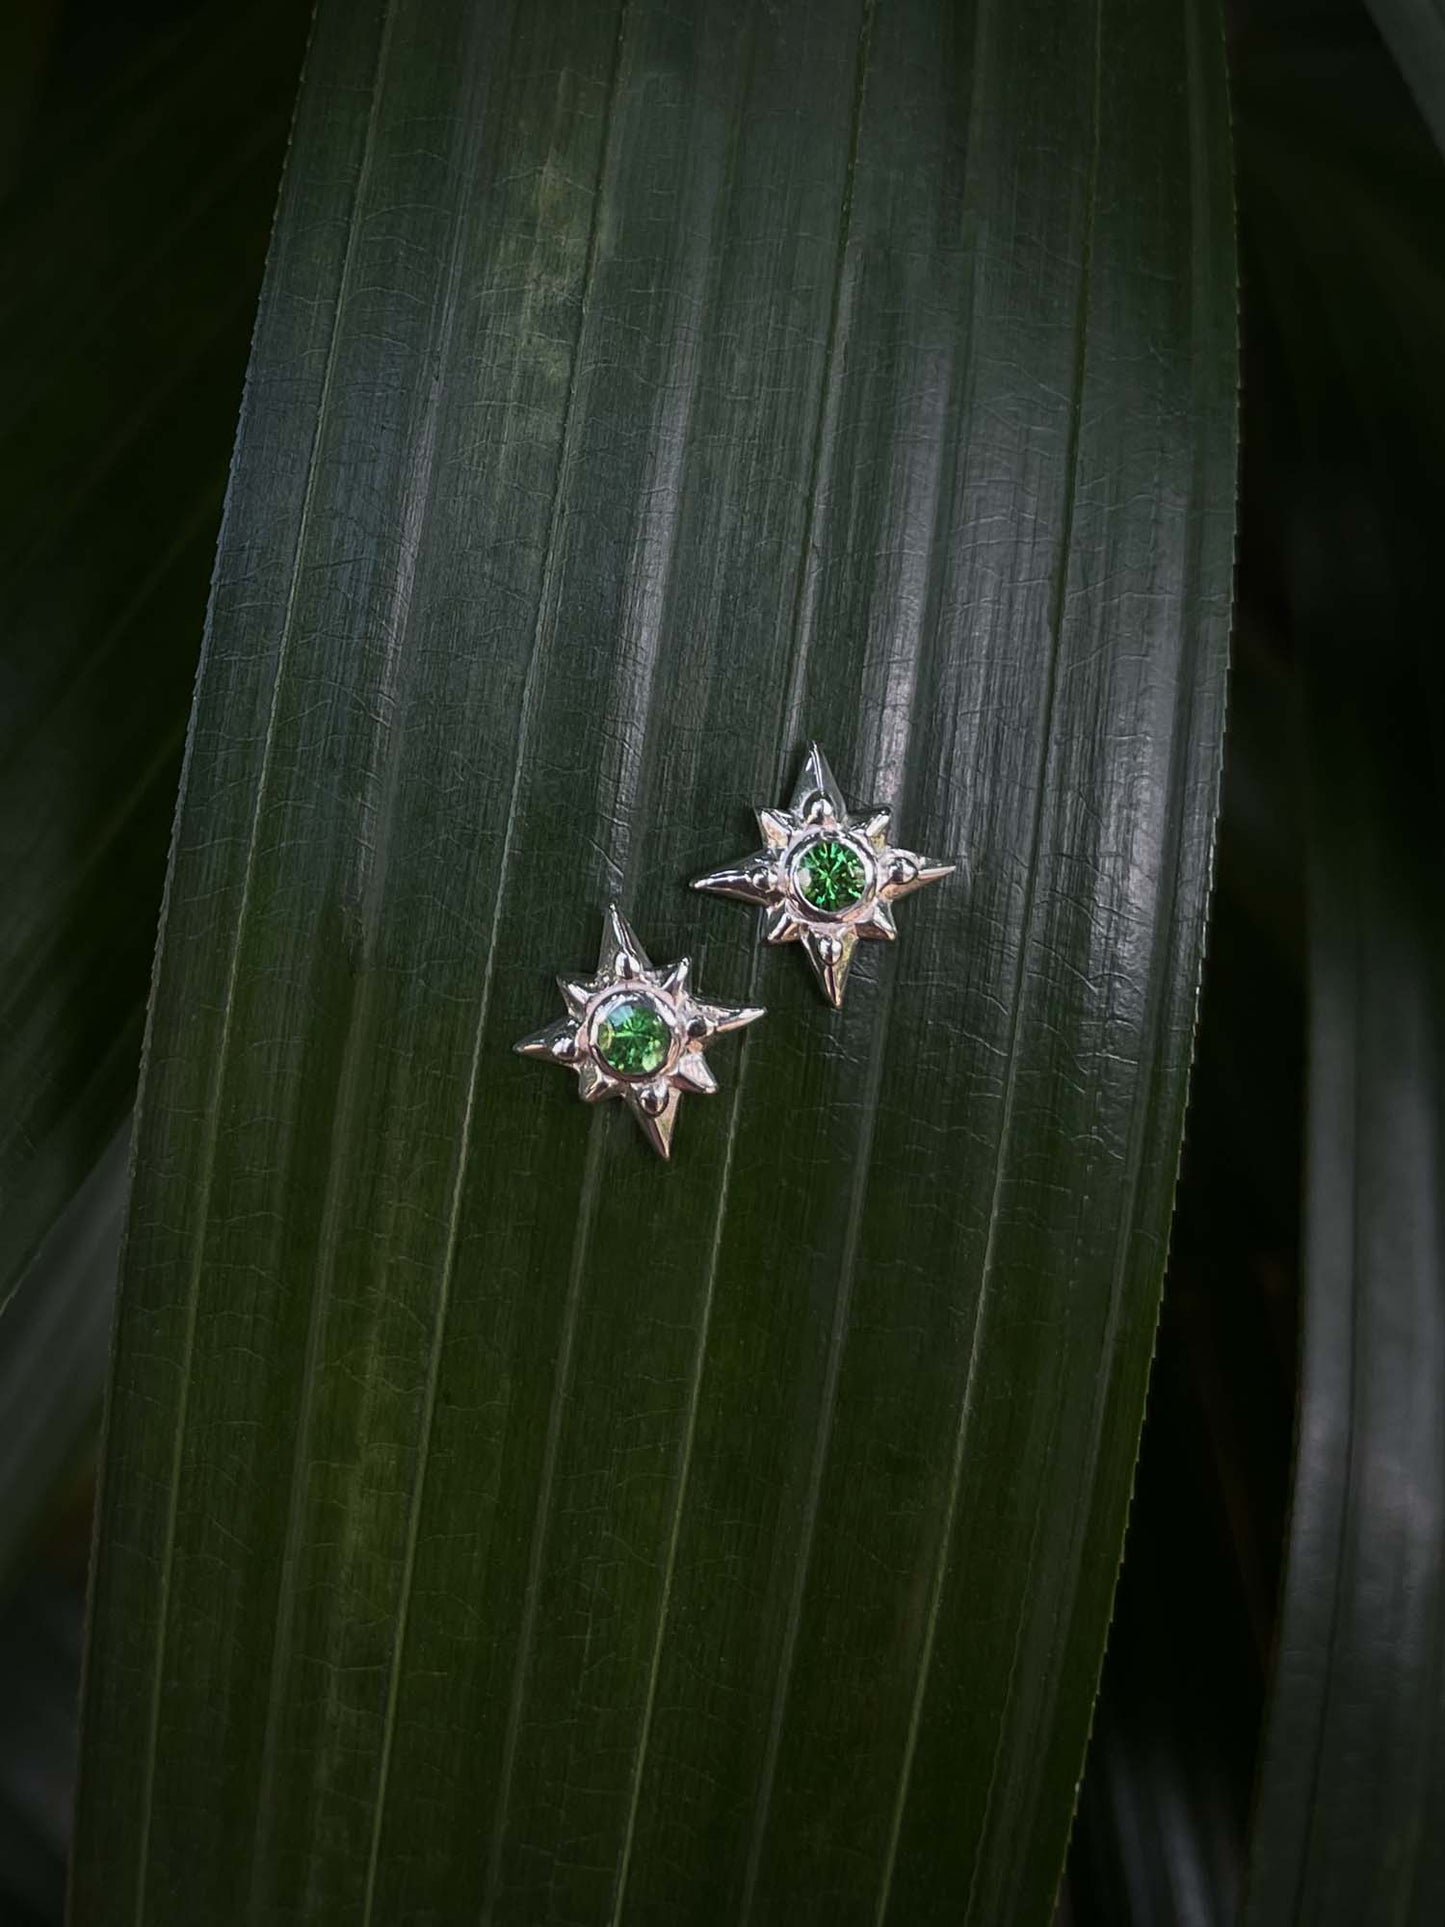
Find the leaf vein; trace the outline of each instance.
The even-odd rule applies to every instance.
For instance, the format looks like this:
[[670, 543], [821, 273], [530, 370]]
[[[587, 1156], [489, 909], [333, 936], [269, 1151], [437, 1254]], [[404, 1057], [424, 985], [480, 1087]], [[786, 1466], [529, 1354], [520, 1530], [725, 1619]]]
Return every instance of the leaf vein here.
[[[1028, 963], [1035, 919], [1047, 773], [1057, 708], [1061, 645], [1079, 477], [1079, 459], [1101, 135], [1102, 3], [1096, 0], [1095, 19], [1092, 131], [1085, 203], [1083, 252], [1076, 319], [1074, 369], [1067, 434], [1066, 485], [1058, 566], [1053, 591], [1038, 765], [1018, 957], [1014, 979], [1004, 1092], [978, 1297], [925, 1620], [924, 1634], [875, 1915], [875, 1927], [884, 1927], [891, 1900], [904, 1818], [921, 1725], [922, 1709], [934, 1654], [951, 1539], [956, 1520], [996, 1256], [1004, 1179], [1017, 1090]], [[973, 1912], [971, 1890], [964, 1919]]]

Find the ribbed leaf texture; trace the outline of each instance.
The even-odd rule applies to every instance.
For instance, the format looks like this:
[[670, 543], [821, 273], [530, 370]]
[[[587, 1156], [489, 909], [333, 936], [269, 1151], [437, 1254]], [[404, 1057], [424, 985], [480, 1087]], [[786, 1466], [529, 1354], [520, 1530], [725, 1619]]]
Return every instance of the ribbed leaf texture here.
[[[1183, 1116], [1219, 759], [1233, 523], [1235, 302], [1221, 35], [1208, 7], [1032, 4], [517, 5], [322, 0], [262, 306], [191, 740], [153, 1010], [103, 1488], [74, 1909], [78, 1922], [1044, 1922], [1060, 1868], [1124, 1526]], [[747, 911], [688, 894], [686, 879], [749, 846], [748, 804], [778, 802], [815, 736], [854, 799], [893, 801], [905, 839], [970, 871], [902, 906], [898, 947], [870, 946], [833, 1013], [791, 950], [760, 949]], [[589, 968], [612, 896], [658, 960], [693, 951], [706, 990], [770, 1016], [712, 1051], [722, 1093], [684, 1106], [672, 1165], [653, 1159], [619, 1106], [583, 1109], [567, 1079], [508, 1048], [558, 1012], [548, 972]]]

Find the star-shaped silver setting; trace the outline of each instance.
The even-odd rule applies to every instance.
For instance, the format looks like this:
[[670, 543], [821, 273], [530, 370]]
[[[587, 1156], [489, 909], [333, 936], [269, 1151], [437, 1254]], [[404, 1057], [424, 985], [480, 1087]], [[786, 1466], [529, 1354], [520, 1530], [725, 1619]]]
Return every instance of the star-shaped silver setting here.
[[889, 843], [891, 809], [882, 806], [851, 814], [817, 743], [809, 747], [802, 775], [788, 809], [756, 810], [765, 846], [748, 858], [694, 879], [693, 888], [761, 906], [763, 935], [769, 943], [801, 942], [831, 1005], [841, 1007], [848, 975], [859, 940], [894, 940], [897, 934], [891, 906], [895, 900], [953, 873], [956, 864], [935, 862]]
[[703, 1053], [715, 1038], [753, 1023], [765, 1014], [762, 1008], [721, 1006], [701, 1001], [691, 990], [689, 958], [662, 968], [654, 967], [628, 923], [614, 904], [607, 911], [596, 976], [586, 979], [559, 976], [557, 980], [567, 1007], [567, 1016], [514, 1046], [518, 1053], [558, 1064], [577, 1073], [580, 1096], [588, 1103], [619, 1096], [628, 1105], [654, 1150], [668, 1159], [681, 1097], [688, 1093], [712, 1094], [719, 1088]]

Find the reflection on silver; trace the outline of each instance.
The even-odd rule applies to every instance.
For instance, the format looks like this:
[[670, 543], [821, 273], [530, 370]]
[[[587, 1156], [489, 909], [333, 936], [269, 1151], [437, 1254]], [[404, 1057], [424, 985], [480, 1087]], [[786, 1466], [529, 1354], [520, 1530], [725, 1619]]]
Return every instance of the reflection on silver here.
[[616, 905], [607, 910], [597, 972], [591, 979], [557, 978], [567, 1009], [567, 1016], [514, 1046], [518, 1053], [552, 1062], [576, 1072], [583, 1101], [596, 1102], [616, 1095], [627, 1103], [656, 1152], [669, 1158], [678, 1108], [684, 1093], [712, 1094], [718, 1087], [703, 1053], [716, 1037], [749, 1025], [765, 1014], [761, 1008], [720, 1006], [700, 1001], [691, 991], [689, 959], [656, 969]]
[[758, 809], [757, 816], [765, 846], [749, 857], [695, 879], [692, 887], [761, 906], [763, 934], [768, 943], [801, 942], [831, 1005], [841, 1007], [848, 974], [859, 940], [893, 940], [897, 934], [891, 907], [893, 901], [954, 872], [956, 864], [935, 862], [889, 843], [890, 808], [873, 808], [851, 815], [819, 746], [811, 745], [789, 809]]

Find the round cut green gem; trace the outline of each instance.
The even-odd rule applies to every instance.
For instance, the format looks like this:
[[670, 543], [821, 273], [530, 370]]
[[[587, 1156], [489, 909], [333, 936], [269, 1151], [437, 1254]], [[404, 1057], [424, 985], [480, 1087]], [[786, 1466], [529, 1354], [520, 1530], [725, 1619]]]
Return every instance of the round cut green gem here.
[[649, 1076], [662, 1068], [669, 1055], [672, 1039], [670, 1027], [657, 1005], [645, 997], [625, 996], [604, 1007], [595, 1026], [594, 1043], [597, 1054], [612, 1071], [624, 1076]]
[[863, 861], [849, 845], [835, 838], [823, 837], [805, 847], [794, 863], [794, 877], [799, 893], [809, 905], [824, 912], [837, 913], [854, 907], [866, 895], [867, 879]]

